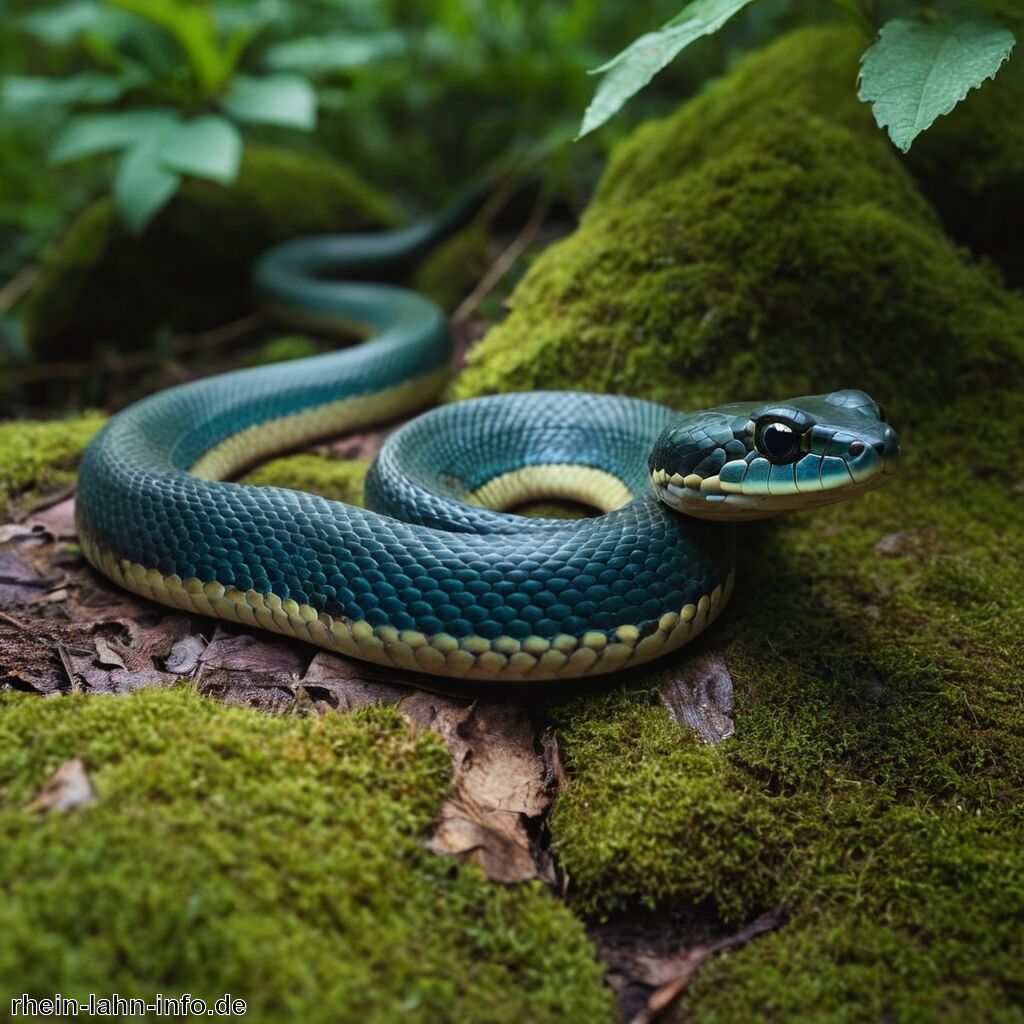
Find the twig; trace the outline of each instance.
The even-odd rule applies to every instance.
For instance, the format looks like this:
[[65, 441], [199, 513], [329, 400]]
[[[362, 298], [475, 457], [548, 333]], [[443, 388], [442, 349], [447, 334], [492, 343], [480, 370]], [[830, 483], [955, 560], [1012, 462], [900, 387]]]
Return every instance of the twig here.
[[[75, 362], [46, 362], [20, 369], [11, 369], [2, 384], [8, 387], [30, 383], [40, 379], [68, 379], [87, 378], [97, 374], [129, 371], [160, 364], [168, 359], [166, 353], [146, 351], [126, 355], [114, 354], [103, 359]], [[173, 346], [173, 355], [205, 348], [212, 348], [230, 343], [261, 326], [265, 322], [262, 314], [253, 312], [222, 326], [206, 331], [180, 337]]]
[[20, 631], [26, 633], [31, 632], [30, 627], [6, 613], [0, 612], [0, 621], [4, 621], [11, 625]]
[[543, 223], [548, 211], [548, 202], [539, 197], [526, 223], [513, 240], [491, 265], [473, 290], [452, 314], [451, 321], [454, 326], [464, 324], [532, 242]]
[[631, 1019], [630, 1024], [651, 1024], [679, 998], [690, 984], [699, 968], [712, 957], [725, 950], [740, 948], [761, 934], [778, 928], [784, 923], [786, 915], [782, 908], [778, 908], [761, 916], [735, 933], [712, 942], [697, 946], [687, 952], [680, 960], [679, 974], [669, 982], [656, 989], [649, 998], [644, 1008]]
[[39, 268], [34, 265], [29, 265], [23, 268], [0, 289], [0, 314], [10, 309], [29, 291], [39, 274]]

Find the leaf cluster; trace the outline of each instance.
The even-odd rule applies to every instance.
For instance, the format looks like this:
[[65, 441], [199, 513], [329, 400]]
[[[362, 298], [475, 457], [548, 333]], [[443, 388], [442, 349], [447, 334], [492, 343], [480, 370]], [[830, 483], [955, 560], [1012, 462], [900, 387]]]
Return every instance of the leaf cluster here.
[[43, 108], [59, 114], [60, 129], [49, 155], [56, 163], [111, 152], [120, 154], [113, 177], [113, 194], [120, 216], [132, 230], [141, 230], [178, 189], [184, 174], [228, 184], [237, 179], [243, 144], [240, 126], [266, 124], [310, 131], [316, 124], [316, 94], [307, 78], [293, 71], [257, 76], [241, 72], [242, 61], [261, 28], [264, 13], [239, 7], [227, 19], [202, 0], [75, 0], [64, 5], [33, 10], [18, 18], [18, 29], [43, 49], [57, 74], [10, 74], [4, 79], [0, 105], [12, 118], [32, 118]]
[[[834, 7], [855, 21], [872, 41], [862, 58], [858, 97], [871, 105], [876, 121], [901, 151], [907, 152], [918, 135], [999, 70], [1014, 49], [1015, 35], [1004, 23], [1021, 21], [1021, 13], [1013, 5], [996, 0], [981, 0], [953, 10], [923, 2], [896, 4], [902, 16], [877, 25], [875, 0], [831, 0]], [[602, 126], [686, 48], [699, 39], [719, 31], [731, 19], [752, 4], [753, 0], [693, 0], [659, 29], [644, 34], [592, 73], [603, 76], [583, 117], [578, 139]]]

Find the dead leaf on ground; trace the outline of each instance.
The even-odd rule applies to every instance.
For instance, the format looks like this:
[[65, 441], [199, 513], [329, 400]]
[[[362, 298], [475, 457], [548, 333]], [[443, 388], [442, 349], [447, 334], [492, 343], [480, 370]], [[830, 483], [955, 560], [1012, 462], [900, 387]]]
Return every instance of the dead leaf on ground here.
[[337, 656], [322, 650], [315, 655], [300, 682], [301, 686], [314, 702], [323, 702], [333, 709], [342, 712], [372, 704], [396, 704], [416, 693], [415, 687], [408, 682], [409, 676]]
[[164, 660], [164, 667], [167, 671], [177, 675], [183, 676], [191, 674], [196, 668], [202, 654], [208, 645], [205, 638], [198, 634], [190, 634], [172, 644], [170, 652]]
[[733, 735], [734, 727], [732, 716], [734, 708], [733, 682], [724, 658], [719, 652], [714, 651], [684, 658], [670, 680], [662, 687], [659, 696], [674, 721], [692, 728], [707, 744], [715, 744]]
[[30, 811], [67, 811], [95, 803], [96, 797], [91, 782], [81, 758], [74, 758], [63, 763], [43, 785], [39, 792], [25, 808]]
[[30, 528], [33, 533], [44, 533], [57, 540], [69, 540], [77, 538], [77, 530], [75, 520], [75, 503], [73, 495], [69, 495], [61, 500], [51, 503], [45, 503], [37, 507], [26, 517], [24, 525]]
[[60, 576], [44, 576], [31, 559], [27, 559], [13, 544], [0, 548], [0, 609], [9, 609], [33, 603], [58, 582]]
[[697, 919], [676, 920], [662, 915], [636, 915], [595, 926], [590, 931], [600, 956], [609, 966], [606, 979], [619, 998], [621, 1019], [633, 1024], [652, 1024], [674, 1005], [690, 984], [701, 966], [720, 952], [740, 948], [762, 934], [780, 928], [785, 920], [784, 908], [776, 908], [733, 932], [723, 933], [715, 922]]
[[402, 704], [402, 710], [413, 720], [439, 733], [448, 745], [454, 766], [453, 794], [442, 807], [438, 823], [427, 846], [436, 853], [469, 857], [477, 862], [491, 879], [508, 883], [540, 878], [551, 883], [556, 879], [550, 857], [533, 839], [553, 797], [558, 770], [547, 763], [544, 754], [545, 746], [532, 720], [521, 706], [491, 701], [476, 701], [472, 704], [435, 694], [417, 693]]

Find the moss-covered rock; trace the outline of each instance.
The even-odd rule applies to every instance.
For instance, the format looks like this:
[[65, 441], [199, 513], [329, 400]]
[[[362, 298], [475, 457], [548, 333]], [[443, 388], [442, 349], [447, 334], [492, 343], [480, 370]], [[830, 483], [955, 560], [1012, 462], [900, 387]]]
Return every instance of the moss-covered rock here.
[[71, 419], [51, 421], [13, 421], [0, 423], [0, 513], [5, 515], [30, 505], [40, 496], [74, 483], [79, 455], [103, 421], [103, 417], [97, 413]]
[[[774, 392], [809, 393], [855, 381], [889, 407], [898, 407], [903, 380], [913, 380], [917, 407], [926, 410], [990, 379], [992, 368], [1018, 359], [1020, 305], [985, 268], [973, 265], [950, 242], [885, 137], [874, 129], [867, 133], [783, 102], [786, 78], [830, 92], [826, 75], [834, 33], [811, 32], [789, 37], [666, 121], [646, 125], [617, 150], [596, 198], [575, 235], [545, 251], [512, 297], [513, 315], [484, 339], [450, 392], [457, 399], [494, 391], [564, 385], [652, 397], [678, 406]], [[759, 94], [775, 67], [781, 80], [774, 103], [746, 102], [747, 87]]]
[[578, 387], [650, 397], [684, 408], [733, 399], [783, 397], [845, 386], [864, 387], [888, 408], [904, 442], [905, 462], [898, 481], [854, 504], [741, 529], [740, 576], [732, 610], [702, 643], [724, 651], [736, 688], [736, 736], [709, 750], [671, 722], [652, 695], [680, 663], [672, 659], [605, 693], [550, 707], [562, 737], [570, 781], [551, 820], [555, 847], [572, 882], [571, 904], [600, 916], [634, 906], [695, 907], [730, 922], [783, 902], [792, 913], [784, 929], [704, 968], [683, 1007], [692, 1020], [1016, 1020], [1024, 971], [1024, 636], [1022, 477], [1012, 457], [1024, 435], [1024, 300], [952, 242], [903, 161], [858, 105], [837, 98], [853, 89], [846, 69], [860, 42], [839, 32], [801, 32], [747, 61], [672, 118], [643, 127], [619, 148], [577, 234], [545, 251], [514, 295], [511, 316], [484, 339], [452, 391], [457, 397], [530, 387]]
[[45, 258], [40, 277], [32, 289], [25, 312], [26, 333], [36, 356], [46, 359], [82, 357], [97, 345], [136, 346], [147, 343], [153, 331], [164, 323], [190, 330], [218, 324], [247, 307], [252, 262], [269, 245], [297, 235], [371, 228], [395, 222], [391, 205], [345, 168], [327, 161], [254, 145], [246, 149], [238, 181], [231, 187], [191, 178], [140, 238], [133, 237], [118, 223], [111, 199], [99, 199], [84, 211]]
[[[345, 716], [270, 718], [248, 709], [224, 708], [183, 688], [114, 699], [0, 697], [0, 832], [5, 864], [0, 886], [0, 985], [5, 993], [86, 998], [89, 992], [147, 997], [188, 993], [212, 1005], [225, 991], [244, 999], [251, 1021], [359, 1022], [381, 1020], [493, 1022], [612, 1020], [611, 1000], [580, 924], [540, 886], [508, 889], [492, 885], [477, 870], [428, 853], [421, 840], [450, 784], [450, 758], [437, 736], [416, 731], [394, 710], [371, 709]], [[68, 813], [26, 811], [30, 798], [63, 761], [81, 758], [96, 790], [97, 802]]]

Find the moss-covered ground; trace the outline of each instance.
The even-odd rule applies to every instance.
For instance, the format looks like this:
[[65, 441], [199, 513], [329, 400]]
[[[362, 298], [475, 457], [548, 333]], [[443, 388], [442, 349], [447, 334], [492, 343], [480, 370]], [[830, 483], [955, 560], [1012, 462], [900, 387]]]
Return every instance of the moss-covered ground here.
[[0, 422], [0, 515], [30, 507], [37, 498], [71, 485], [75, 481], [78, 459], [83, 449], [102, 422], [103, 417], [97, 414], [55, 421], [15, 422]]
[[[247, 1000], [247, 1019], [262, 1021], [572, 1021], [609, 1019], [611, 1000], [600, 984], [601, 971], [578, 921], [539, 885], [512, 890], [491, 884], [478, 871], [428, 853], [422, 842], [450, 782], [450, 759], [439, 738], [415, 731], [397, 711], [376, 709], [342, 716], [271, 718], [251, 710], [225, 708], [183, 687], [118, 699], [0, 697], [0, 843], [3, 853], [0, 911], [0, 992], [87, 998], [90, 992], [146, 997], [189, 993], [212, 1004], [225, 991]], [[33, 793], [62, 762], [81, 757], [95, 786], [96, 803], [65, 813], [26, 810]]]
[[[655, 693], [687, 655], [567, 699], [553, 692], [543, 708], [561, 736], [569, 780], [551, 819], [554, 848], [570, 880], [568, 909], [532, 887], [504, 891], [423, 852], [417, 841], [435, 814], [449, 777], [439, 747], [390, 713], [279, 721], [207, 704], [186, 689], [116, 701], [8, 699], [0, 718], [8, 890], [5, 929], [25, 939], [5, 952], [4, 971], [35, 979], [44, 959], [61, 964], [66, 990], [108, 977], [169, 987], [196, 976], [212, 991], [245, 984], [267, 1019], [281, 1019], [281, 992], [299, 992], [287, 1011], [315, 1021], [323, 992], [336, 993], [333, 1019], [393, 1019], [398, 1007], [427, 1019], [608, 1020], [613, 1013], [578, 922], [648, 907], [737, 923], [784, 903], [786, 926], [702, 967], [680, 1008], [687, 1021], [1024, 1021], [1024, 480], [1017, 455], [1024, 432], [1024, 296], [1007, 288], [996, 269], [950, 241], [950, 203], [929, 182], [935, 162], [900, 159], [852, 96], [859, 40], [841, 32], [803, 32], [749, 59], [670, 119], [644, 127], [619, 149], [578, 232], [541, 255], [516, 293], [511, 317], [484, 340], [450, 393], [457, 397], [517, 388], [568, 387], [636, 394], [682, 407], [861, 386], [882, 402], [902, 437], [905, 461], [896, 481], [852, 505], [741, 528], [739, 584], [730, 610], [700, 645], [722, 652], [735, 682], [735, 736], [709, 748], [668, 718]], [[100, 801], [67, 816], [36, 817], [23, 804], [63, 758], [84, 757]], [[361, 468], [321, 457], [298, 457], [262, 469], [253, 480], [325, 491], [353, 501]], [[43, 471], [15, 460], [0, 478], [31, 487]], [[260, 821], [281, 823], [262, 846]]]

